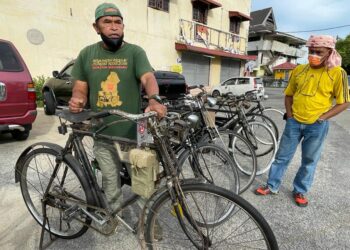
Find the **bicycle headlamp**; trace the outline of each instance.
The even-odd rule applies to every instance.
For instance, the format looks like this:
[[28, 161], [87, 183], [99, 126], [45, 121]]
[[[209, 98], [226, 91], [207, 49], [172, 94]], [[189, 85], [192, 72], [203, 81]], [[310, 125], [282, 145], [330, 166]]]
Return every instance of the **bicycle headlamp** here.
[[216, 105], [217, 101], [215, 98], [211, 97], [207, 97], [207, 101], [209, 106], [212, 107]]

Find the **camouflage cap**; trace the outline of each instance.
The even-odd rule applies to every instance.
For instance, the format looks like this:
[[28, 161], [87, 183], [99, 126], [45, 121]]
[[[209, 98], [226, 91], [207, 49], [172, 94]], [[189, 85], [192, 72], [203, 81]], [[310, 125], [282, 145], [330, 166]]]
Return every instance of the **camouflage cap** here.
[[[122, 18], [123, 19], [122, 15], [120, 11], [115, 4], [111, 3], [102, 3], [96, 8], [95, 13], [95, 21], [96, 21], [100, 18], [106, 16], [118, 16]], [[105, 11], [108, 9], [115, 9], [113, 10]]]

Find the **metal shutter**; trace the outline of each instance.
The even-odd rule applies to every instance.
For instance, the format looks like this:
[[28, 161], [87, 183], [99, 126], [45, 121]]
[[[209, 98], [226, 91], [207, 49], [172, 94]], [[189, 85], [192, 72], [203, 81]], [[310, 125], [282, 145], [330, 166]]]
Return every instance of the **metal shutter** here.
[[239, 61], [226, 58], [222, 58], [221, 61], [221, 67], [220, 78], [220, 82], [222, 82], [230, 78], [235, 77], [239, 77], [240, 75], [240, 68], [241, 62]]
[[209, 85], [210, 60], [210, 58], [202, 55], [201, 54], [187, 53], [183, 53], [182, 56], [182, 63], [183, 73], [181, 73], [185, 76], [186, 82], [189, 86], [194, 85]]

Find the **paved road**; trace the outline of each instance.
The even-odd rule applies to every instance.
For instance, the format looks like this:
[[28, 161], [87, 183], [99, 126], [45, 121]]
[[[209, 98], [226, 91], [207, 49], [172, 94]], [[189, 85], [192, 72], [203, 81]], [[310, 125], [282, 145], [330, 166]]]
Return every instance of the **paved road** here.
[[[266, 181], [267, 175], [257, 177], [252, 187], [243, 196], [260, 211], [270, 224], [277, 238], [281, 249], [350, 249], [350, 201], [349, 197], [350, 183], [349, 157], [350, 147], [350, 111], [346, 111], [331, 121], [331, 127], [315, 178], [314, 185], [309, 193], [310, 205], [306, 208], [300, 208], [294, 205], [291, 194], [292, 188], [292, 182], [300, 161], [300, 151], [298, 150], [287, 172], [279, 196], [259, 197], [253, 194], [254, 187]], [[63, 144], [66, 138], [57, 133], [57, 118], [44, 116], [41, 111], [37, 120], [34, 125], [30, 138], [24, 142], [14, 142], [9, 135], [0, 135], [0, 215], [0, 249], [38, 249], [40, 234], [40, 229], [25, 208], [18, 185], [14, 183], [14, 165], [19, 155], [24, 148], [37, 141], [50, 141]], [[46, 249], [138, 249], [138, 243], [134, 236], [128, 233], [123, 227], [119, 227], [117, 234], [107, 237], [102, 236], [90, 230], [80, 238], [73, 240], [63, 240], [59, 239], [50, 244]], [[266, 102], [268, 106], [283, 109], [282, 89], [266, 89], [269, 98]]]

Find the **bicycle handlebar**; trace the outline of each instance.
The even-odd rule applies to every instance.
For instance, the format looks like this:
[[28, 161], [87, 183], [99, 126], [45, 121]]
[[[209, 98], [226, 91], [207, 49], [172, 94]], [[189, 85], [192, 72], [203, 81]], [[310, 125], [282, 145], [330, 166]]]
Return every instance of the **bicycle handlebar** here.
[[[137, 114], [133, 114], [129, 113], [116, 109], [110, 109], [112, 110], [108, 110], [108, 113], [112, 115], [117, 115], [121, 117], [125, 118], [129, 120], [137, 121], [143, 119], [153, 117], [157, 115], [157, 112], [153, 111], [147, 112], [148, 113]], [[103, 110], [101, 113], [104, 112]]]
[[71, 113], [68, 108], [61, 111], [63, 112], [58, 113], [58, 116], [73, 123], [78, 123], [95, 118], [97, 119], [100, 118], [106, 117], [110, 115], [117, 115], [128, 120], [135, 121], [136, 121], [147, 118], [156, 116], [158, 114], [154, 111], [151, 111], [146, 113], [138, 114], [133, 114], [129, 113], [116, 109], [104, 110], [99, 112], [95, 112], [90, 110], [84, 109], [82, 112], [78, 113]]

